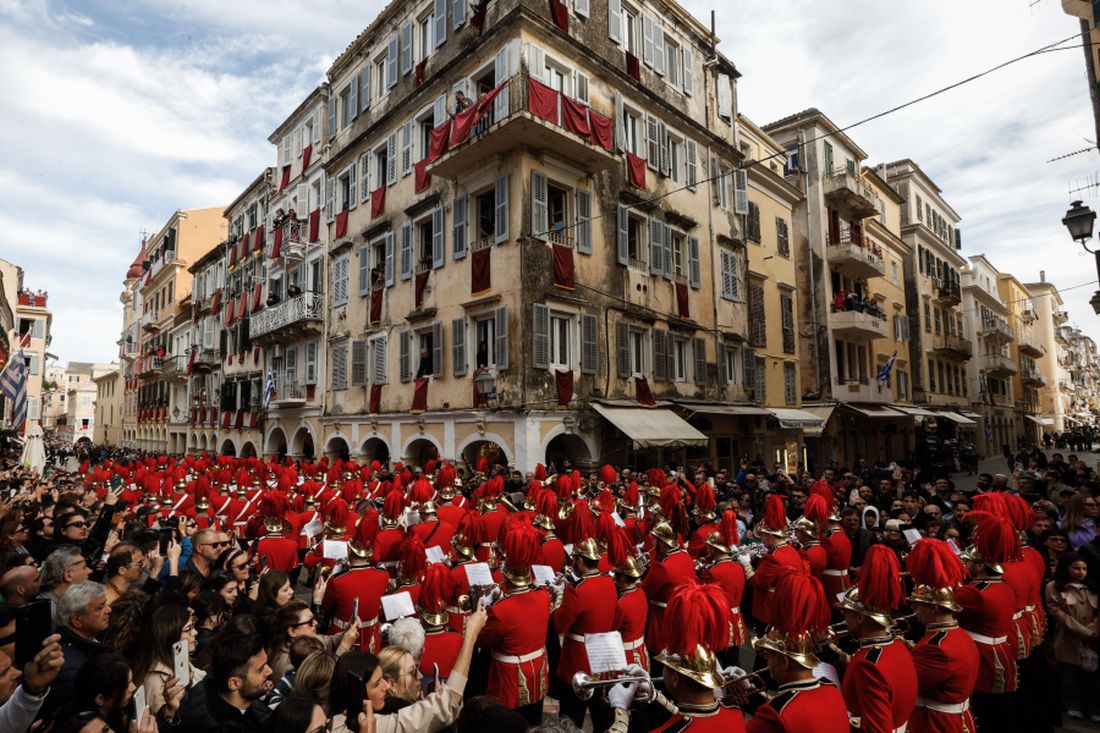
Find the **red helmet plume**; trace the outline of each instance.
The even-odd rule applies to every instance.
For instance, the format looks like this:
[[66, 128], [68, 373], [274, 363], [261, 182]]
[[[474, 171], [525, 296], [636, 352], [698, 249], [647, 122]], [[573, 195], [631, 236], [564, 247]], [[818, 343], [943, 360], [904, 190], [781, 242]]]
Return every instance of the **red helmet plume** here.
[[815, 635], [824, 633], [830, 622], [830, 608], [822, 585], [819, 580], [803, 570], [792, 570], [781, 575], [777, 583], [775, 592], [777, 601], [774, 605], [773, 618], [773, 625], [790, 638], [808, 632]]
[[730, 610], [728, 597], [723, 589], [716, 584], [701, 584], [691, 580], [680, 586], [672, 595], [663, 618], [667, 641], [667, 650], [683, 657], [691, 657], [699, 646], [712, 653], [722, 650], [727, 646]]
[[609, 464], [604, 464], [600, 471], [599, 478], [600, 481], [606, 484], [611, 484], [617, 482], [618, 478], [618, 475], [614, 467]]
[[514, 571], [524, 572], [528, 570], [532, 564], [539, 562], [541, 555], [540, 537], [538, 532], [526, 519], [518, 518], [514, 521], [506, 523], [508, 531], [504, 534], [502, 544], [507, 565]]
[[829, 507], [825, 498], [819, 493], [813, 493], [807, 498], [804, 508], [804, 516], [808, 519], [819, 525], [823, 525], [827, 523], [829, 515]]
[[896, 555], [887, 545], [872, 545], [866, 552], [859, 579], [859, 601], [865, 606], [876, 610], [891, 611], [897, 609], [902, 603], [903, 595], [900, 577], [900, 566]]
[[942, 540], [931, 538], [922, 538], [914, 544], [906, 560], [906, 565], [914, 584], [928, 586], [934, 588], [947, 588], [954, 589], [963, 583], [966, 575], [965, 566], [948, 544]]
[[450, 572], [444, 564], [440, 563], [429, 564], [426, 569], [421, 583], [417, 605], [419, 609], [429, 614], [437, 615], [445, 612], [455, 592], [455, 585]]
[[401, 544], [399, 552], [400, 574], [406, 579], [419, 581], [423, 577], [427, 564], [425, 547], [420, 538], [414, 534], [409, 534]]

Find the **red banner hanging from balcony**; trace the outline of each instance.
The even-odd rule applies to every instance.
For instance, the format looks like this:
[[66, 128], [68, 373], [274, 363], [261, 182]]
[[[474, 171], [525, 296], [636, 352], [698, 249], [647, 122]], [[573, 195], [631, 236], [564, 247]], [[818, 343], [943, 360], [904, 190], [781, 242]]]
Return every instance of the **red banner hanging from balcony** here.
[[415, 68], [415, 82], [416, 86], [420, 86], [424, 82], [426, 68], [427, 58], [425, 58], [418, 63]]
[[371, 384], [368, 409], [368, 414], [378, 414], [380, 411], [380, 407], [382, 392], [382, 385], [378, 384]]
[[373, 219], [382, 215], [385, 208], [386, 186], [382, 185], [371, 192], [370, 196], [371, 202], [371, 218]]
[[[187, 368], [187, 374], [190, 375], [193, 371], [194, 364], [196, 359], [197, 348], [193, 347], [190, 351]], [[192, 423], [195, 417], [192, 414]]]
[[449, 143], [449, 147], [453, 148], [459, 145], [467, 139], [470, 131], [476, 124], [478, 120], [478, 105], [474, 104], [454, 116]]
[[281, 249], [283, 238], [283, 226], [277, 226], [274, 231], [274, 238], [272, 256], [273, 259], [278, 259], [281, 255]]
[[627, 73], [636, 80], [640, 81], [640, 66], [639, 59], [634, 55], [628, 51], [626, 54], [626, 61]]
[[250, 411], [249, 414], [249, 427], [254, 428], [258, 426], [259, 417], [259, 413], [256, 411]]
[[562, 100], [562, 126], [567, 130], [574, 133], [583, 138], [588, 138], [592, 135], [588, 117], [588, 109], [582, 104], [563, 95]]
[[421, 412], [425, 412], [426, 407], [429, 378], [423, 377], [415, 379], [414, 387], [414, 391], [412, 403], [410, 411], [414, 413]]
[[486, 246], [471, 253], [471, 295], [479, 295], [488, 292], [491, 288], [491, 247]]
[[550, 12], [554, 22], [562, 31], [568, 33], [568, 9], [561, 0], [549, 0]]
[[555, 370], [555, 376], [558, 405], [562, 407], [568, 406], [573, 398], [574, 388], [574, 376], [572, 371], [561, 371]]
[[265, 244], [265, 230], [263, 225], [261, 223], [254, 232], [253, 251], [262, 250]]
[[379, 288], [371, 291], [370, 310], [370, 325], [378, 325], [381, 319], [382, 301], [383, 290]]
[[321, 210], [318, 208], [309, 213], [309, 243], [317, 243], [319, 240], [319, 234], [320, 216]]
[[656, 402], [653, 397], [646, 377], [634, 377], [636, 394], [636, 398], [639, 403], [646, 406], [655, 406]]
[[546, 85], [533, 78], [529, 78], [528, 82], [529, 90], [529, 109], [534, 115], [554, 124], [558, 124], [558, 92]]
[[245, 410], [237, 410], [234, 422], [234, 427], [237, 429], [242, 429], [244, 422], [244, 416]]
[[238, 257], [236, 242], [234, 242], [229, 245], [229, 253], [230, 257], [229, 268], [232, 269], [237, 265]]
[[590, 139], [592, 143], [600, 146], [609, 151], [612, 149], [613, 141], [613, 131], [611, 119], [602, 115], [589, 108], [588, 115], [590, 130]]
[[255, 312], [259, 309], [261, 304], [262, 286], [262, 282], [257, 282], [254, 286], [251, 311]]
[[430, 271], [431, 270], [424, 270], [426, 271], [416, 273], [414, 282], [415, 294], [415, 308], [419, 308], [422, 307], [424, 291], [426, 287]]
[[344, 237], [347, 232], [347, 227], [349, 212], [346, 208], [336, 215], [336, 225], [335, 236], [338, 238]]
[[632, 153], [627, 152], [626, 155], [628, 178], [630, 184], [636, 187], [644, 190], [646, 187], [646, 160]]
[[689, 309], [688, 292], [688, 287], [686, 283], [676, 281], [675, 285], [679, 316], [682, 318], [690, 318]]
[[483, 31], [484, 25], [486, 19], [488, 0], [477, 0], [474, 5], [471, 15], [471, 25], [477, 29], [479, 33]]
[[291, 165], [287, 164], [282, 167], [280, 182], [278, 190], [281, 192], [289, 184], [291, 171]]
[[259, 364], [261, 359], [262, 352], [262, 348], [257, 345], [254, 349], [253, 358], [254, 356], [254, 364]]
[[303, 160], [302, 167], [302, 172], [303, 178], [306, 174], [306, 172], [310, 165], [312, 153], [312, 143], [303, 147], [302, 160]]
[[447, 152], [449, 147], [452, 123], [452, 120], [448, 118], [445, 122], [439, 125], [432, 130], [430, 137], [429, 153], [427, 159], [432, 162]]
[[575, 283], [574, 278], [574, 265], [573, 248], [558, 244], [552, 245], [553, 255], [554, 286], [570, 290], [574, 290]]
[[417, 162], [414, 166], [415, 182], [415, 192], [419, 193], [427, 190], [430, 185], [432, 176], [427, 170], [427, 164], [431, 161], [427, 158]]
[[221, 288], [217, 288], [214, 292], [210, 308], [210, 314], [213, 316], [217, 316], [221, 308], [222, 294]]
[[223, 411], [221, 425], [222, 429], [228, 429], [230, 422], [232, 412], [227, 410], [228, 411]]

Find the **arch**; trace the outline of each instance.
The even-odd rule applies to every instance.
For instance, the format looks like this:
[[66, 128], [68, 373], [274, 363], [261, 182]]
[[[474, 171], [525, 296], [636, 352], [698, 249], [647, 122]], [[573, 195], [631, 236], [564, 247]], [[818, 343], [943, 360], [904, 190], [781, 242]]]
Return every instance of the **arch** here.
[[402, 451], [402, 461], [411, 466], [421, 466], [429, 460], [439, 458], [441, 454], [441, 447], [432, 436], [422, 433], [417, 433], [406, 442]]
[[80, 447], [87, 447], [91, 445], [92, 441], [88, 436], [82, 436], [75, 442], [75, 446]]
[[237, 452], [236, 447], [231, 438], [226, 438], [222, 443], [218, 454], [225, 456], [236, 456]]
[[468, 465], [476, 467], [483, 450], [489, 459], [491, 464], [512, 465], [513, 458], [504, 439], [496, 433], [475, 433], [464, 440], [456, 450], [456, 458], [465, 460]]
[[341, 434], [333, 434], [326, 439], [324, 450], [325, 455], [331, 455], [333, 459], [341, 459], [347, 461], [350, 457], [350, 446], [346, 438]]
[[247, 441], [241, 446], [240, 453], [240, 457], [254, 457], [257, 455], [255, 446], [252, 441]]
[[366, 439], [361, 446], [360, 453], [364, 463], [368, 464], [374, 460], [378, 460], [384, 465], [388, 463], [391, 457], [389, 444], [380, 436], [375, 435]]
[[315, 453], [315, 445], [314, 436], [311, 429], [306, 424], [301, 424], [295, 431], [290, 443], [288, 452], [291, 456], [304, 458], [308, 460], [313, 460]]
[[560, 466], [563, 460], [567, 460], [574, 465], [589, 463], [593, 454], [586, 440], [581, 436], [575, 433], [568, 433], [562, 429], [555, 434], [552, 432], [543, 450], [543, 460], [546, 466], [553, 462]]
[[281, 461], [287, 455], [288, 443], [285, 432], [281, 426], [275, 425], [269, 432], [264, 442], [264, 447], [263, 452], [266, 454], [277, 454]]

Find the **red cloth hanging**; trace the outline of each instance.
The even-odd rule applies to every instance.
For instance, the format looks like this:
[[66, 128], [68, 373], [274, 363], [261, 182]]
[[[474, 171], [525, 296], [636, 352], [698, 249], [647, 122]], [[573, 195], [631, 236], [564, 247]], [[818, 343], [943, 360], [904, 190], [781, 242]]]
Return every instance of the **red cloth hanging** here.
[[427, 57], [416, 65], [415, 70], [415, 84], [418, 86], [422, 84], [424, 80], [426, 67]]
[[642, 158], [627, 151], [626, 156], [629, 183], [634, 186], [644, 190], [646, 187], [646, 161]]
[[[191, 374], [193, 370], [194, 363], [196, 358], [197, 350], [196, 348], [192, 348], [190, 352], [187, 369], [187, 374]], [[192, 414], [192, 422], [194, 418]]]
[[588, 109], [582, 104], [568, 97], [562, 96], [562, 126], [567, 130], [587, 139], [591, 136], [591, 128], [588, 119]]
[[491, 247], [484, 248], [473, 251], [470, 258], [471, 264], [471, 295], [478, 295], [491, 290]]
[[254, 286], [253, 300], [251, 308], [252, 312], [258, 311], [261, 303], [262, 287], [262, 283], [258, 282]]
[[228, 429], [231, 417], [232, 412], [227, 410], [223, 412], [221, 427], [224, 429]]
[[243, 427], [244, 419], [244, 412], [246, 412], [242, 409], [237, 411], [235, 417], [234, 426], [236, 429], [240, 429]]
[[233, 268], [236, 266], [238, 258], [236, 243], [235, 242], [229, 245], [230, 260], [229, 267]]
[[454, 116], [450, 134], [449, 147], [453, 148], [464, 142], [467, 138], [471, 129], [475, 126], [479, 118], [479, 106], [475, 103]]
[[568, 406], [572, 400], [574, 391], [574, 376], [572, 371], [559, 371], [555, 370], [555, 377], [558, 405], [562, 407]]
[[549, 0], [550, 12], [553, 20], [558, 27], [564, 32], [568, 33], [568, 10], [561, 0]]
[[371, 291], [370, 310], [370, 324], [375, 325], [379, 324], [381, 319], [382, 301], [382, 296], [383, 292], [380, 287], [379, 289]]
[[249, 427], [253, 428], [257, 427], [259, 418], [259, 413], [255, 411], [249, 413]]
[[644, 377], [634, 377], [636, 393], [636, 398], [639, 403], [646, 406], [655, 406], [656, 402], [652, 395], [647, 379]]
[[613, 144], [613, 131], [611, 119], [597, 113], [589, 108], [588, 115], [590, 130], [590, 141], [610, 151]]
[[427, 172], [427, 164], [431, 161], [428, 159], [424, 159], [414, 164], [415, 186], [414, 191], [418, 193], [422, 192], [430, 186], [431, 180], [431, 174]]
[[553, 248], [553, 259], [554, 285], [563, 289], [573, 290], [575, 285], [574, 276], [574, 265], [573, 248], [554, 243]]
[[259, 364], [262, 350], [260, 346], [257, 345], [254, 349], [254, 364]]
[[423, 296], [429, 276], [430, 270], [425, 270], [427, 271], [417, 273], [415, 277], [415, 308], [421, 308], [423, 301]]
[[277, 226], [274, 232], [274, 239], [272, 255], [272, 259], [278, 259], [281, 255], [281, 248], [284, 228], [281, 226]]
[[254, 239], [253, 246], [254, 250], [258, 250], [262, 249], [265, 243], [265, 230], [262, 224], [254, 230]]
[[634, 55], [628, 51], [626, 54], [626, 59], [627, 73], [636, 80], [640, 81], [640, 66], [639, 59]]
[[242, 234], [242, 239], [240, 245], [240, 255], [239, 260], [242, 264], [251, 253], [249, 246], [250, 239], [248, 233]]
[[336, 215], [336, 224], [335, 237], [340, 238], [346, 236], [349, 210], [345, 209]]
[[317, 243], [319, 240], [319, 234], [320, 216], [321, 210], [318, 208], [309, 213], [309, 243]]
[[242, 291], [238, 306], [237, 320], [243, 319], [247, 313], [247, 292]]
[[452, 120], [449, 117], [445, 122], [433, 128], [430, 137], [429, 153], [427, 159], [432, 162], [442, 155], [446, 153], [449, 148], [452, 124]]
[[426, 410], [426, 406], [429, 378], [423, 377], [415, 379], [414, 388], [414, 393], [410, 412], [422, 412]]
[[477, 29], [480, 33], [483, 29], [487, 13], [488, 0], [478, 0], [474, 6], [471, 16], [471, 25]]
[[679, 316], [683, 318], [690, 318], [688, 295], [688, 287], [686, 283], [676, 282], [675, 285]]
[[371, 414], [378, 414], [380, 411], [380, 405], [382, 393], [382, 385], [378, 384], [372, 384], [370, 391], [368, 413]]
[[372, 219], [381, 216], [385, 208], [386, 186], [383, 185], [371, 192], [371, 215]]
[[291, 165], [287, 164], [282, 167], [281, 177], [279, 187], [280, 193], [289, 184], [290, 178], [291, 169]]
[[529, 109], [533, 114], [554, 124], [558, 124], [558, 92], [546, 85], [533, 78], [529, 78], [528, 82], [529, 88]]
[[210, 313], [213, 316], [217, 316], [221, 307], [222, 291], [219, 287], [214, 293], [211, 304]]
[[312, 143], [303, 147], [302, 161], [303, 159], [302, 168], [302, 175], [305, 176], [306, 171], [310, 165], [312, 152]]

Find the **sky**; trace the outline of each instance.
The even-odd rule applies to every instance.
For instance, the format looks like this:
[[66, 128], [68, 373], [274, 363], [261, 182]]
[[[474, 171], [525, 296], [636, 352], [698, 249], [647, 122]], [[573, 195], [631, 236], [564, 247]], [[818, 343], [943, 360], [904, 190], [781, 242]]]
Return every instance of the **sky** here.
[[[51, 351], [61, 361], [117, 361], [122, 279], [139, 249], [142, 231], [157, 231], [176, 209], [223, 205], [234, 199], [276, 155], [267, 137], [323, 77], [330, 63], [383, 8], [381, 0], [113, 0], [109, 3], [56, 0], [0, 0], [0, 138], [5, 140], [0, 176], [0, 257], [24, 267], [26, 287], [47, 290], [54, 319]], [[1094, 150], [1051, 163], [1046, 161], [1096, 144], [1081, 47], [1037, 55], [929, 100], [858, 127], [849, 133], [875, 164], [910, 157], [943, 189], [945, 198], [962, 217], [963, 255], [985, 254], [997, 268], [1026, 282], [1038, 279], [1040, 269], [1061, 289], [1071, 321], [1100, 342], [1100, 320], [1088, 304], [1096, 281], [1093, 260], [1071, 241], [1060, 220], [1074, 197], [1099, 210], [1098, 153]], [[739, 0], [735, 3], [683, 0], [683, 4], [707, 25], [711, 9], [721, 7], [715, 21], [722, 51], [740, 70], [739, 110], [760, 125], [809, 107], [819, 108], [842, 127], [1074, 34], [1078, 21], [1064, 14], [1057, 0], [1001, 0], [995, 5], [944, 0]]]

